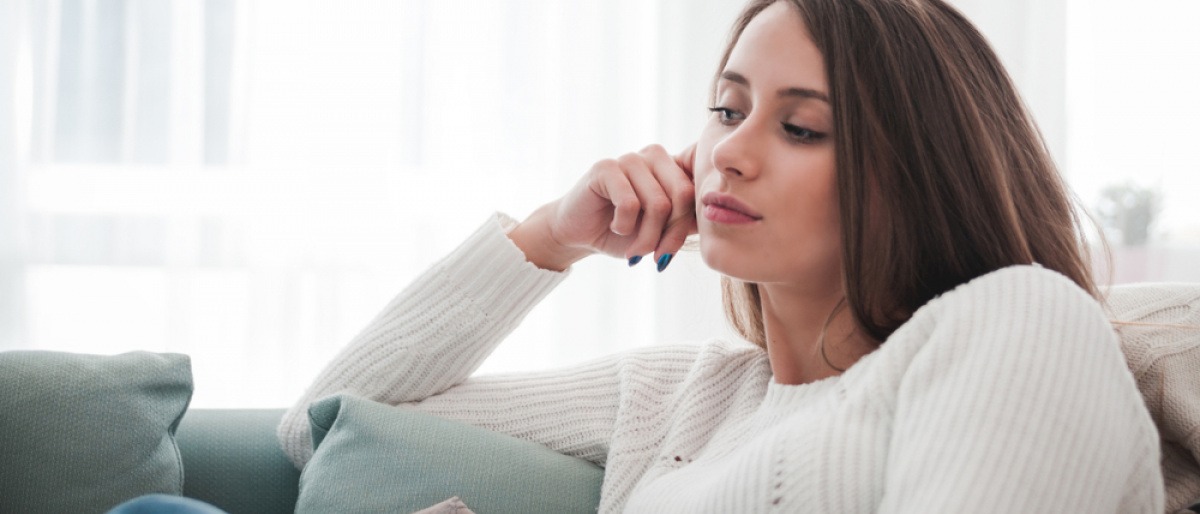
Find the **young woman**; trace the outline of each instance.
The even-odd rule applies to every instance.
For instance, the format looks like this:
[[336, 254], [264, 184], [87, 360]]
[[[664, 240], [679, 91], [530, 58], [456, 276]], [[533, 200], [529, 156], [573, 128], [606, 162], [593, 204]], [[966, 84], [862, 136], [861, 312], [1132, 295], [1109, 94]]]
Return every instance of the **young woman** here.
[[[673, 156], [657, 145], [596, 165], [568, 192], [519, 223], [499, 214], [398, 296], [321, 374], [278, 427], [282, 446], [298, 467], [312, 454], [306, 409], [315, 399], [344, 392], [460, 420], [534, 441], [606, 467], [600, 512], [1065, 512], [1162, 513], [1164, 500], [1158, 437], [1100, 305], [1067, 191], [1005, 71], [976, 28], [941, 0], [754, 0], [740, 17], [718, 69], [709, 121], [694, 146]], [[487, 356], [579, 259], [598, 253], [637, 261], [650, 255], [661, 272], [691, 234], [698, 234], [703, 261], [722, 275], [728, 316], [748, 343], [715, 339], [700, 345], [650, 347], [553, 372], [468, 378]]]

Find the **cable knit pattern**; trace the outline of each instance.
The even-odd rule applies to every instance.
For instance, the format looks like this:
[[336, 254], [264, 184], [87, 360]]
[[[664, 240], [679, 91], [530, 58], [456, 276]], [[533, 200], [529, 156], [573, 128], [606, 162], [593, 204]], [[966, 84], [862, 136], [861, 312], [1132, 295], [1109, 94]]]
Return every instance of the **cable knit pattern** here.
[[1119, 325], [1118, 330], [1128, 365], [1133, 373], [1161, 437], [1163, 454], [1162, 465], [1166, 490], [1166, 512], [1191, 512], [1182, 509], [1200, 500], [1200, 360], [1200, 284], [1174, 283], [1121, 285], [1110, 289], [1107, 300], [1111, 319], [1121, 322], [1146, 323], [1151, 325]]
[[1037, 266], [1018, 266], [990, 273], [930, 301], [880, 347], [839, 376], [797, 386], [774, 383], [765, 351], [744, 342], [713, 340], [700, 344], [643, 348], [555, 371], [468, 378], [492, 350], [566, 274], [536, 269], [503, 234], [514, 221], [498, 214], [455, 251], [415, 281], [337, 356], [284, 418], [278, 432], [286, 454], [301, 467], [312, 453], [305, 408], [316, 399], [344, 391], [518, 436], [606, 467], [599, 512], [797, 512], [832, 513], [1069, 512], [1162, 513], [1164, 496], [1158, 436], [1112, 330], [1098, 304], [1065, 277]]

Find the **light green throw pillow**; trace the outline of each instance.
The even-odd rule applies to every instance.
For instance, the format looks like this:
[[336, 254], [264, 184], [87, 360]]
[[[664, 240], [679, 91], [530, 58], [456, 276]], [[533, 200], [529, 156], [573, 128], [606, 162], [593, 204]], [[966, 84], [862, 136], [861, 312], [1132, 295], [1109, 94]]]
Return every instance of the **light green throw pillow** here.
[[558, 453], [542, 445], [408, 409], [393, 407], [350, 395], [336, 395], [314, 403], [309, 410], [315, 453], [301, 474], [296, 513], [412, 513], [457, 495], [475, 512], [490, 514], [548, 512], [556, 513], [597, 512], [603, 470], [590, 462]]
[[138, 352], [108, 356], [39, 351], [0, 351], [0, 513], [101, 513], [128, 499], [148, 493], [182, 494], [183, 468], [173, 435], [192, 395], [191, 363], [187, 355]]

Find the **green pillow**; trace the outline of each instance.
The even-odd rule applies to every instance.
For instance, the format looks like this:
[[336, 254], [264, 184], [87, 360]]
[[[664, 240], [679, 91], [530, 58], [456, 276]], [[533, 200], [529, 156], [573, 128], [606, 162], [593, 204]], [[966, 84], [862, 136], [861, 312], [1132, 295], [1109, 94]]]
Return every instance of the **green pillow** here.
[[183, 468], [173, 435], [192, 395], [190, 360], [186, 355], [137, 352], [114, 356], [89, 355], [42, 351], [12, 351], [0, 353], [0, 513], [101, 513], [128, 499], [148, 493], [182, 494]]
[[542, 445], [408, 409], [393, 407], [350, 395], [335, 395], [314, 403], [309, 410], [315, 453], [301, 474], [296, 513], [408, 513], [429, 507], [456, 495], [474, 512], [491, 514], [545, 512], [562, 513], [597, 512], [603, 470], [590, 462], [558, 453]]

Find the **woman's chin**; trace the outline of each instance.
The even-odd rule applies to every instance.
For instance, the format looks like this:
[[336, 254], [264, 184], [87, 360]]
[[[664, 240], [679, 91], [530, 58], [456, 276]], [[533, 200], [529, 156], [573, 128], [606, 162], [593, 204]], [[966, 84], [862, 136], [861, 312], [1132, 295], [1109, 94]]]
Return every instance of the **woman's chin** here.
[[701, 237], [700, 242], [700, 251], [703, 262], [711, 269], [725, 276], [739, 280], [751, 282], [757, 281], [753, 279], [755, 267], [751, 261], [751, 256], [744, 252], [740, 252], [730, 248], [722, 248], [707, 242], [712, 240]]

